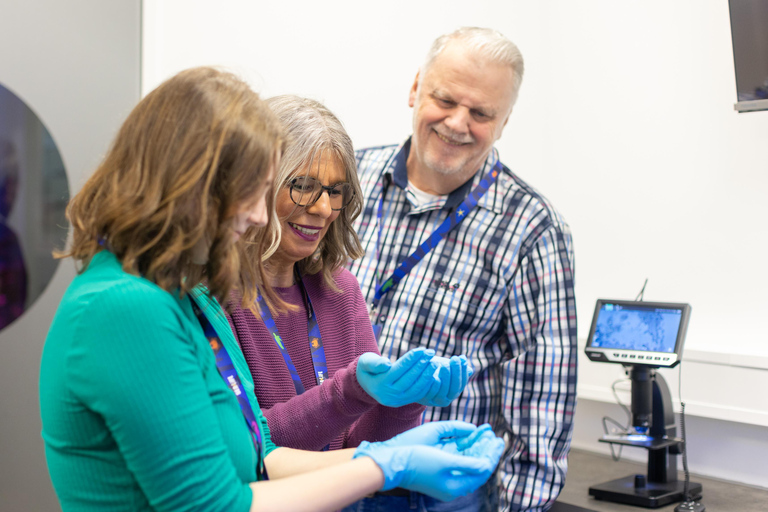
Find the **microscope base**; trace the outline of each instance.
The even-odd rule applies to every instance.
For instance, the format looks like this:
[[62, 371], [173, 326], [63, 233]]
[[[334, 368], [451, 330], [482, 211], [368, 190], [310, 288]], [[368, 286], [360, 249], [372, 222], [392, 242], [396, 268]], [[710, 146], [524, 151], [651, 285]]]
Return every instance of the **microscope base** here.
[[[625, 477], [589, 487], [589, 494], [597, 499], [647, 508], [657, 508], [672, 503], [684, 500], [684, 481], [677, 481], [664, 483], [646, 482], [645, 487], [635, 487], [636, 475]], [[701, 498], [702, 488], [701, 484], [690, 482], [689, 489], [692, 499]]]

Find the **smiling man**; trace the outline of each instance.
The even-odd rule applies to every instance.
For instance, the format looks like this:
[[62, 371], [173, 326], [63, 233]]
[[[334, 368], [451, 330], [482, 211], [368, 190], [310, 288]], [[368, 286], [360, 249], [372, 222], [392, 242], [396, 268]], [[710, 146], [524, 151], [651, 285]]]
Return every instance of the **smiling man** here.
[[365, 209], [355, 224], [366, 255], [351, 264], [368, 303], [382, 354], [394, 359], [419, 345], [435, 350], [439, 356], [464, 355], [471, 361], [475, 373], [461, 396], [447, 407], [427, 409], [423, 420], [458, 419], [480, 424], [488, 421], [508, 444], [496, 478], [475, 494], [446, 503], [412, 495], [399, 498], [404, 511], [418, 501], [420, 511], [472, 510], [541, 511], [549, 509], [564, 485], [576, 392], [576, 313], [573, 286], [573, 255], [570, 228], [550, 202], [501, 163], [493, 146], [509, 120], [523, 76], [523, 59], [517, 47], [499, 32], [481, 28], [464, 28], [436, 39], [410, 90], [409, 104], [413, 109], [413, 135], [402, 144], [364, 149], [356, 153]]

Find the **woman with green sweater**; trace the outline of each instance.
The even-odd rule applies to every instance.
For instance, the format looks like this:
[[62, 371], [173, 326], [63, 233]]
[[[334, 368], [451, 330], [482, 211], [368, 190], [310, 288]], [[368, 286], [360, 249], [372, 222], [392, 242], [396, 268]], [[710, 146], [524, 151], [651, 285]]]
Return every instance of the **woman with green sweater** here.
[[[252, 390], [244, 387], [221, 341], [232, 336], [217, 302], [236, 289], [252, 305], [257, 288], [266, 301], [280, 301], [264, 282], [261, 262], [244, 260], [238, 240], [250, 229], [266, 226], [272, 219], [264, 201], [281, 154], [282, 133], [271, 113], [244, 82], [230, 74], [208, 68], [196, 68], [174, 76], [144, 98], [130, 114], [102, 164], [70, 203], [67, 214], [73, 226], [73, 242], [64, 254], [79, 263], [79, 272], [62, 299], [46, 340], [41, 365], [40, 400], [46, 456], [52, 481], [64, 511], [130, 511], [203, 510], [207, 511], [334, 510], [377, 490], [403, 486], [447, 500], [475, 489], [489, 477], [501, 454], [502, 442], [486, 429], [459, 422], [437, 422], [419, 427], [382, 443], [363, 443], [358, 449], [312, 452], [275, 447]], [[211, 295], [193, 304], [189, 293], [204, 280]]]

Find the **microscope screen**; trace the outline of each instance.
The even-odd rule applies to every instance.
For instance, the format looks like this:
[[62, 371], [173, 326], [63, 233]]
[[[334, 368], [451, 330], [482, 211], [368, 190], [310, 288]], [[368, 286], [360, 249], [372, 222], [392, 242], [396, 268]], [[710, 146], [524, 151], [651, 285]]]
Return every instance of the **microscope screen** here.
[[682, 315], [682, 310], [675, 308], [651, 307], [640, 305], [634, 306], [606, 303], [601, 306], [596, 322], [591, 347], [598, 347], [631, 350], [647, 352], [661, 352], [674, 353], [681, 325]]
[[635, 301], [598, 299], [596, 305], [585, 350], [587, 356], [593, 361], [619, 363], [625, 365], [642, 365], [658, 367], [672, 367], [679, 363], [692, 307], [688, 304], [681, 303]]

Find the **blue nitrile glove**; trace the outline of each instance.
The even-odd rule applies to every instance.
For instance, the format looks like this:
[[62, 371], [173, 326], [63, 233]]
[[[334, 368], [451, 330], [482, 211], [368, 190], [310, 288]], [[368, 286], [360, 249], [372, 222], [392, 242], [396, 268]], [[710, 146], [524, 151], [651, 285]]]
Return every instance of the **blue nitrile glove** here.
[[438, 375], [439, 383], [438, 387], [434, 385], [429, 395], [418, 401], [419, 404], [438, 407], [446, 407], [461, 394], [473, 372], [465, 356], [452, 356], [450, 359], [437, 356], [433, 357], [432, 362], [439, 365]]
[[417, 348], [410, 351], [393, 363], [387, 358], [371, 352], [362, 354], [358, 361], [356, 372], [357, 379], [362, 388], [382, 405], [390, 407], [397, 407], [416, 402], [429, 394], [436, 384], [434, 374], [438, 367], [430, 362], [434, 355], [434, 350], [421, 348]]
[[[379, 444], [386, 447], [404, 447], [416, 445], [426, 445], [439, 447], [443, 451], [450, 453], [468, 456], [486, 457], [490, 454], [491, 458], [499, 458], [494, 451], [504, 449], [504, 441], [497, 437], [488, 422], [478, 427], [471, 423], [455, 420], [431, 422], [415, 427]], [[487, 446], [491, 443], [496, 446]]]
[[376, 443], [370, 444], [364, 441], [355, 453], [355, 457], [369, 455], [381, 469], [385, 477], [385, 483], [381, 490], [388, 490], [398, 487], [422, 493], [443, 501], [448, 501], [473, 492], [487, 481], [493, 472], [495, 465], [483, 458], [462, 456], [445, 452], [435, 447], [418, 445], [398, 448], [372, 447]]
[[[503, 440], [497, 437], [488, 423], [482, 425], [469, 435], [465, 437], [459, 437], [452, 439], [444, 440], [441, 447], [443, 451], [460, 454], [466, 456], [499, 458], [505, 447]], [[498, 450], [498, 455], [495, 454]]]
[[[381, 443], [373, 443], [363, 442], [355, 452], [354, 457], [370, 456], [382, 470], [386, 480], [381, 490], [386, 490], [399, 487], [423, 493], [441, 500], [447, 501], [472, 492], [485, 483], [493, 472], [504, 449], [504, 442], [495, 436], [490, 429], [476, 429], [472, 434], [461, 437], [459, 442], [438, 443], [434, 445], [388, 446], [387, 442]], [[453, 453], [460, 443], [463, 447], [460, 453]]]
[[[456, 420], [431, 422], [412, 428], [385, 441], [376, 443], [388, 447], [403, 447], [417, 445], [425, 445], [434, 446], [451, 442], [455, 445], [463, 439], [466, 443], [461, 446], [464, 448], [469, 445], [465, 441], [475, 434], [478, 429], [474, 424]], [[456, 454], [459, 449], [455, 449], [451, 452]]]

